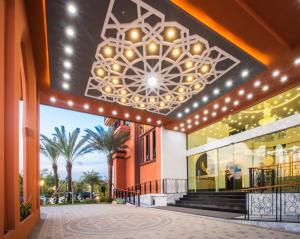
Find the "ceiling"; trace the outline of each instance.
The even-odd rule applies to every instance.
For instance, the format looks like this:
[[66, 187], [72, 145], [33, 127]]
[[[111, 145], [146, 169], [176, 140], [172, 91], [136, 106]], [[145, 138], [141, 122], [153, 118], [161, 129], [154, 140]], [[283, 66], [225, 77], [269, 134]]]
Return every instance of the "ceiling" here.
[[[47, 60], [40, 56], [40, 52], [35, 48], [35, 57], [39, 59], [38, 65], [46, 61], [48, 76], [41, 79], [41, 103], [143, 123], [165, 126], [170, 129], [191, 132], [212, 123], [226, 116], [299, 84], [299, 65], [293, 63], [299, 54], [299, 33], [290, 30], [290, 23], [298, 24], [299, 1], [286, 1], [286, 5], [280, 3], [267, 4], [268, 1], [227, 1], [226, 5], [220, 0], [211, 1], [175, 0], [171, 1], [131, 0], [107, 0], [71, 1], [59, 0], [55, 1], [45, 0], [45, 13], [41, 22], [45, 22], [45, 40], [43, 35], [35, 34], [33, 41], [46, 41]], [[283, 15], [289, 14], [290, 18], [282, 17], [274, 18], [281, 10]], [[278, 74], [272, 74], [278, 69]], [[30, 22], [36, 27], [37, 23]]]

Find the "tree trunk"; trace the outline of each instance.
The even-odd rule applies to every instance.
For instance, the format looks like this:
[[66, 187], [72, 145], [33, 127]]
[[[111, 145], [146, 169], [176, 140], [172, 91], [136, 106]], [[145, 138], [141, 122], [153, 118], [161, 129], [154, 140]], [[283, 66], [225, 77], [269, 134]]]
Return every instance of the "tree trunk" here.
[[108, 199], [111, 200], [112, 196], [112, 170], [113, 164], [111, 155], [110, 154], [107, 156], [108, 170]]
[[94, 186], [95, 185], [91, 184], [91, 192], [90, 199], [93, 199], [93, 194]]
[[66, 166], [67, 176], [67, 190], [68, 192], [67, 197], [67, 201], [70, 202], [71, 200], [72, 184], [72, 164], [71, 162], [67, 162]]
[[58, 176], [58, 167], [56, 163], [53, 163], [52, 168], [53, 168], [55, 185], [55, 191], [56, 193], [54, 197], [55, 199], [55, 204], [58, 204], [59, 200], [59, 195], [57, 194], [58, 186], [58, 179], [59, 181]]

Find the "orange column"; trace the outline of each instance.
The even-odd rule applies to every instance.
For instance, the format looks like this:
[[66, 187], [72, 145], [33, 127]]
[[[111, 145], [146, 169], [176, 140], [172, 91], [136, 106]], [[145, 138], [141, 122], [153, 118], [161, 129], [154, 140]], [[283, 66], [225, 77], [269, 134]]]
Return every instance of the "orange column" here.
[[0, 238], [2, 239], [4, 234], [4, 180], [4, 18], [4, 1], [0, 0]]

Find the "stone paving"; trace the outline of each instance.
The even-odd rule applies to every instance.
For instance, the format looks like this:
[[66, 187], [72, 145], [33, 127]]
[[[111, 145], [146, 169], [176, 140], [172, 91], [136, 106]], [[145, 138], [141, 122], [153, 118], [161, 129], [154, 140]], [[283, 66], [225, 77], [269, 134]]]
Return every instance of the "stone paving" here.
[[262, 239], [266, 238], [279, 239], [299, 239], [300, 235], [245, 225], [237, 224], [229, 221], [196, 215], [161, 210], [150, 208], [139, 208], [131, 206], [121, 205], [69, 205], [67, 206], [43, 207], [40, 212], [47, 217], [44, 222], [30, 238], [47, 239], [71, 238], [90, 239], [104, 239], [108, 238], [129, 239], [139, 238], [156, 239], [172, 239], [183, 238], [190, 239], [194, 238], [209, 239]]

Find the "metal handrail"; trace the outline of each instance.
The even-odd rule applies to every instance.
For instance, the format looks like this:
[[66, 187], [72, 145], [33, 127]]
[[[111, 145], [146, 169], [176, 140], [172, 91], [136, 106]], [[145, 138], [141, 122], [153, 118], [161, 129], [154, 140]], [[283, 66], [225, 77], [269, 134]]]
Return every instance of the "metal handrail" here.
[[300, 183], [289, 183], [291, 184], [286, 184], [276, 185], [270, 186], [258, 187], [243, 189], [241, 189], [242, 192], [246, 192], [257, 191], [267, 189], [281, 188], [288, 187], [295, 187], [300, 186]]
[[131, 191], [124, 189], [114, 189], [113, 192], [114, 198], [120, 198], [125, 200], [125, 203], [129, 203], [138, 206], [140, 206], [140, 194], [139, 192]]

